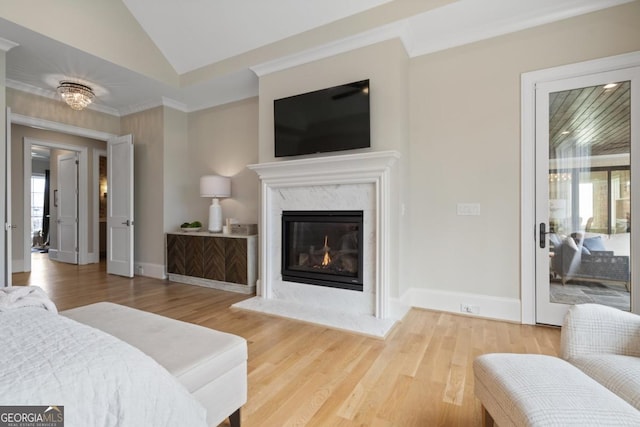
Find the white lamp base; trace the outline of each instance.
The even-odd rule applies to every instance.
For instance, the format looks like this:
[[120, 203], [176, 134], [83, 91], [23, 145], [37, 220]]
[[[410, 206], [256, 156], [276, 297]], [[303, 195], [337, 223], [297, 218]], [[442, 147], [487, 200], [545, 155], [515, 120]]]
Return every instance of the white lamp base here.
[[212, 203], [209, 208], [209, 219], [208, 230], [211, 232], [222, 232], [222, 211], [221, 206], [217, 198], [213, 198]]

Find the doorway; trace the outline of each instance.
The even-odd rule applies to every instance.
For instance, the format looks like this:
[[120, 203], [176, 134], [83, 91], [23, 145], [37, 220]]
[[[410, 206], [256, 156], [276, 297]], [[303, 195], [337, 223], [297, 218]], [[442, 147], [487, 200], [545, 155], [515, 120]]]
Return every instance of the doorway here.
[[[523, 108], [523, 322], [560, 325], [569, 306], [582, 303], [598, 303], [637, 313], [638, 266], [633, 263], [632, 253], [638, 253], [638, 240], [634, 231], [634, 218], [639, 217], [637, 206], [638, 189], [633, 187], [631, 177], [640, 172], [640, 124], [636, 118], [640, 107], [640, 68], [622, 65], [640, 61], [636, 54], [568, 66], [523, 76], [523, 102], [527, 91], [533, 86], [530, 108]], [[531, 219], [529, 231], [525, 231], [525, 219], [530, 212]], [[533, 113], [533, 123], [527, 121], [526, 113]], [[525, 158], [527, 151], [535, 161]], [[528, 314], [533, 322], [526, 322]]]
[[55, 142], [34, 139], [25, 137], [23, 147], [23, 176], [24, 190], [23, 217], [24, 230], [23, 235], [15, 234], [14, 238], [22, 237], [23, 255], [23, 272], [31, 271], [31, 248], [33, 238], [31, 228], [26, 225], [31, 223], [32, 205], [31, 190], [31, 177], [33, 173], [33, 166], [31, 158], [34, 147], [39, 147], [40, 151], [49, 150], [50, 154], [49, 165], [52, 170], [51, 177], [53, 184], [50, 190], [49, 243], [48, 254], [51, 259], [76, 264], [85, 264], [89, 262], [88, 245], [88, 229], [89, 223], [87, 186], [88, 166], [87, 168], [88, 148]]

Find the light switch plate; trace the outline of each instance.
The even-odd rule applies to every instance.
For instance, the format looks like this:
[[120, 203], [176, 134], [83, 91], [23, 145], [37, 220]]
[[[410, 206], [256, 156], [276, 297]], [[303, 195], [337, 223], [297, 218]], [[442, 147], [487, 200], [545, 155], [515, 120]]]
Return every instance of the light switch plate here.
[[479, 216], [480, 214], [480, 203], [458, 203], [457, 206], [457, 215], [475, 216]]

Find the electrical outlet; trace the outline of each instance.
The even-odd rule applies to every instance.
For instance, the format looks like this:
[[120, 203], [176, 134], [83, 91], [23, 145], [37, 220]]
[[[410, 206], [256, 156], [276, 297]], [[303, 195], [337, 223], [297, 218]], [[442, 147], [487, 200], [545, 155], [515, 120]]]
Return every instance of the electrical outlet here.
[[464, 313], [471, 314], [479, 314], [479, 306], [472, 305], [468, 304], [461, 304], [460, 307], [460, 311]]
[[144, 274], [144, 270], [142, 266], [137, 264], [136, 269], [138, 275], [142, 275]]

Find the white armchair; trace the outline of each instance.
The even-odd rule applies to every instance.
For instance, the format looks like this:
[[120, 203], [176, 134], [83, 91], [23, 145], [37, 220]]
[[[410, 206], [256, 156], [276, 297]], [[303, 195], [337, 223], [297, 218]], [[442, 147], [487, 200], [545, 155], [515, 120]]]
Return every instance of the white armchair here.
[[596, 304], [582, 304], [571, 306], [565, 317], [561, 333], [561, 357], [576, 366], [588, 375], [640, 410], [640, 316], [610, 307]]

